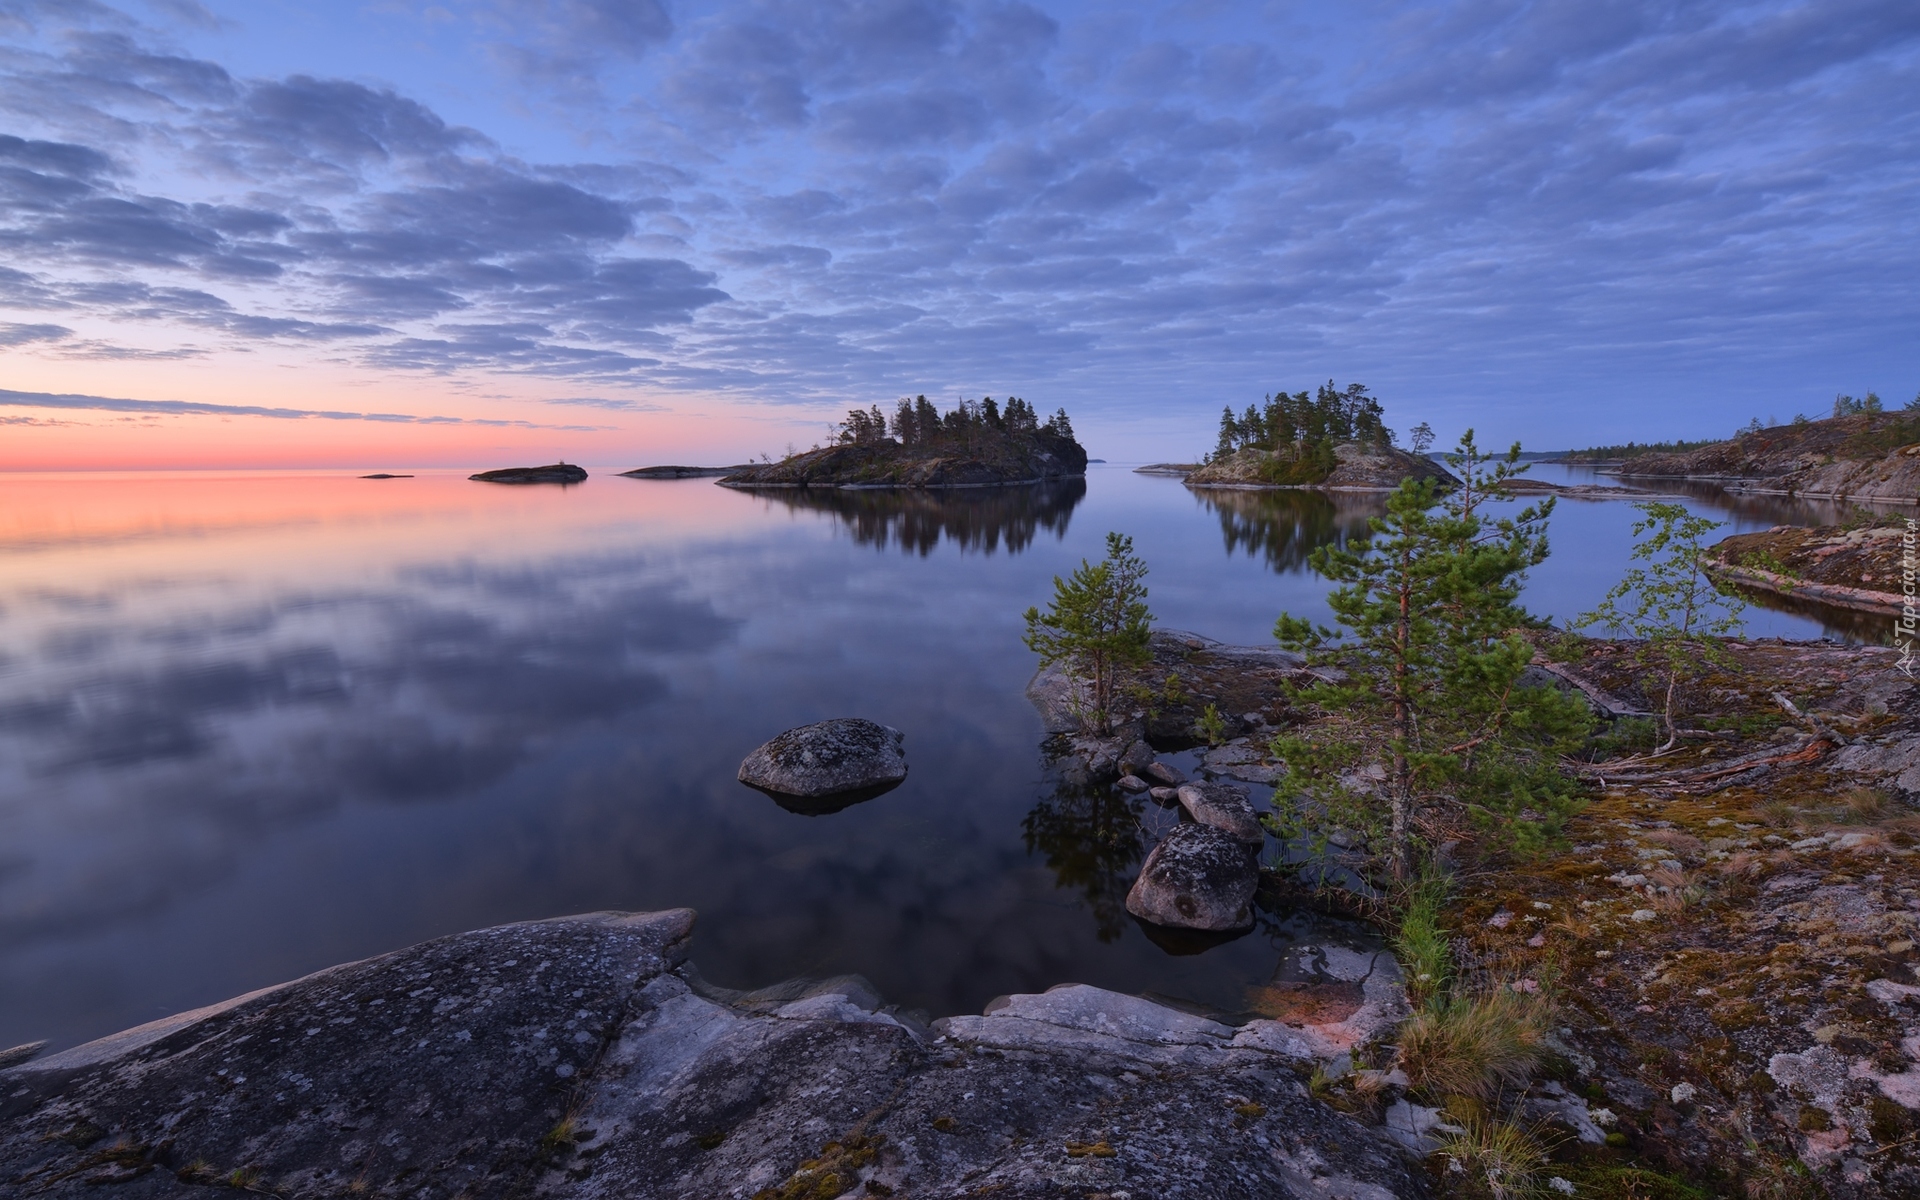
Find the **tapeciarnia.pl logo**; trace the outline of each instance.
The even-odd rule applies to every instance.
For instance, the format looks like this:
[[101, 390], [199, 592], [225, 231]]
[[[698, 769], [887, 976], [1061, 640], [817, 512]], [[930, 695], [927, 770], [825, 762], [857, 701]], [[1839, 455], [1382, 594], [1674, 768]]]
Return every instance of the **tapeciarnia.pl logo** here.
[[1901, 614], [1895, 625], [1895, 644], [1900, 656], [1895, 666], [1910, 679], [1914, 678], [1915, 664], [1914, 648], [1916, 637], [1920, 632], [1920, 609], [1916, 605], [1916, 520], [1910, 517], [1906, 518], [1902, 542], [1902, 589], [1904, 600]]

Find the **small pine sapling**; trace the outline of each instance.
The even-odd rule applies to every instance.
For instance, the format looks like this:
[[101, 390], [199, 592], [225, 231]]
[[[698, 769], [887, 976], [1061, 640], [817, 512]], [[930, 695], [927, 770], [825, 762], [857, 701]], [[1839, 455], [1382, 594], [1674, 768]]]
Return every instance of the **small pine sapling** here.
[[1664, 682], [1663, 718], [1667, 740], [1653, 752], [1664, 755], [1677, 745], [1676, 696], [1679, 685], [1710, 665], [1730, 667], [1734, 664], [1719, 640], [1741, 633], [1745, 603], [1717, 582], [1703, 569], [1704, 537], [1722, 524], [1690, 513], [1683, 506], [1668, 502], [1648, 502], [1637, 506], [1645, 515], [1631, 530], [1636, 543], [1631, 558], [1642, 565], [1633, 566], [1597, 608], [1577, 619], [1575, 629], [1599, 624], [1641, 640], [1638, 660], [1659, 672]]
[[1097, 563], [1084, 560], [1069, 579], [1054, 578], [1055, 595], [1046, 613], [1033, 606], [1026, 611], [1024, 643], [1041, 657], [1043, 665], [1063, 664], [1074, 681], [1073, 709], [1083, 724], [1100, 733], [1111, 732], [1114, 702], [1121, 671], [1148, 663], [1152, 616], [1146, 603], [1146, 563], [1133, 553], [1132, 539], [1118, 533], [1107, 534], [1107, 558]]

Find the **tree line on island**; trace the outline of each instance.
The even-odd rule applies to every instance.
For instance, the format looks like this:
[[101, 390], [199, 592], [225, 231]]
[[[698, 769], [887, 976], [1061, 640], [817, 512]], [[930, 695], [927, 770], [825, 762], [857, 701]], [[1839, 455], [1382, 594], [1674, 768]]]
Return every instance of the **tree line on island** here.
[[978, 401], [962, 399], [943, 415], [925, 395], [899, 399], [890, 422], [878, 405], [850, 410], [845, 420], [834, 427], [836, 443], [873, 446], [891, 441], [904, 448], [930, 451], [975, 449], [985, 440], [1031, 440], [1042, 434], [1072, 441], [1075, 435], [1064, 407], [1043, 422], [1028, 401], [1010, 395], [1003, 406], [989, 395]]

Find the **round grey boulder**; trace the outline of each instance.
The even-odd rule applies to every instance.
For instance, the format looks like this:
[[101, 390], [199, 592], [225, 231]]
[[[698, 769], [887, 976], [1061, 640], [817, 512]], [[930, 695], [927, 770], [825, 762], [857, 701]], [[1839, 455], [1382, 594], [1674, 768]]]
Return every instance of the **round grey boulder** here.
[[1222, 830], [1238, 841], [1253, 847], [1264, 846], [1265, 832], [1245, 792], [1240, 788], [1215, 782], [1182, 784], [1177, 790], [1178, 801], [1196, 822]]
[[840, 718], [787, 730], [751, 752], [742, 763], [737, 776], [741, 782], [774, 795], [815, 799], [862, 792], [876, 795], [902, 782], [909, 772], [903, 749], [904, 733], [860, 718]]
[[1141, 920], [1156, 925], [1193, 930], [1224, 931], [1248, 928], [1253, 922], [1252, 900], [1258, 885], [1258, 868], [1250, 848], [1226, 833], [1209, 825], [1183, 823], [1175, 828], [1151, 851], [1125, 901], [1127, 910]]

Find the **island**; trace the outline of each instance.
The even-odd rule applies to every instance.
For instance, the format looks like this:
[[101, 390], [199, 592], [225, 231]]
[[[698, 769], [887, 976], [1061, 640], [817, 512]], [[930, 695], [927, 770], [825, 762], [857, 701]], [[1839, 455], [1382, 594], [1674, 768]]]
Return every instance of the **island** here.
[[1458, 481], [1424, 452], [1424, 435], [1413, 452], [1393, 446], [1393, 433], [1384, 424], [1382, 407], [1364, 384], [1353, 383], [1340, 390], [1330, 380], [1315, 392], [1274, 393], [1237, 415], [1230, 406], [1223, 411], [1216, 447], [1200, 464], [1156, 463], [1137, 469], [1138, 473], [1179, 476], [1192, 488], [1253, 489], [1284, 488], [1330, 491], [1392, 492], [1405, 479], [1435, 479], [1445, 486]]
[[1843, 411], [1837, 416], [1770, 427], [1751, 427], [1735, 437], [1682, 452], [1639, 455], [1605, 471], [1627, 479], [1684, 479], [1715, 483], [1729, 491], [1829, 499], [1863, 500], [1912, 504], [1920, 501], [1920, 412]]
[[644, 479], [674, 479], [723, 476], [749, 469], [753, 464], [739, 464], [739, 465], [719, 467], [707, 466], [665, 465], [643, 467], [619, 473], [621, 477]]
[[1042, 422], [1033, 408], [1019, 397], [1009, 397], [1003, 406], [989, 396], [978, 402], [963, 400], [944, 415], [923, 396], [900, 401], [890, 421], [876, 405], [867, 411], [853, 410], [837, 428], [833, 444], [742, 468], [718, 480], [722, 486], [741, 488], [964, 488], [1032, 484], [1084, 475], [1089, 457], [1077, 441], [1064, 408]]
[[495, 483], [521, 484], [526, 483], [552, 483], [571, 484], [584, 481], [588, 476], [587, 472], [579, 466], [562, 463], [556, 463], [544, 466], [503, 468], [474, 474], [468, 477], [472, 480]]

